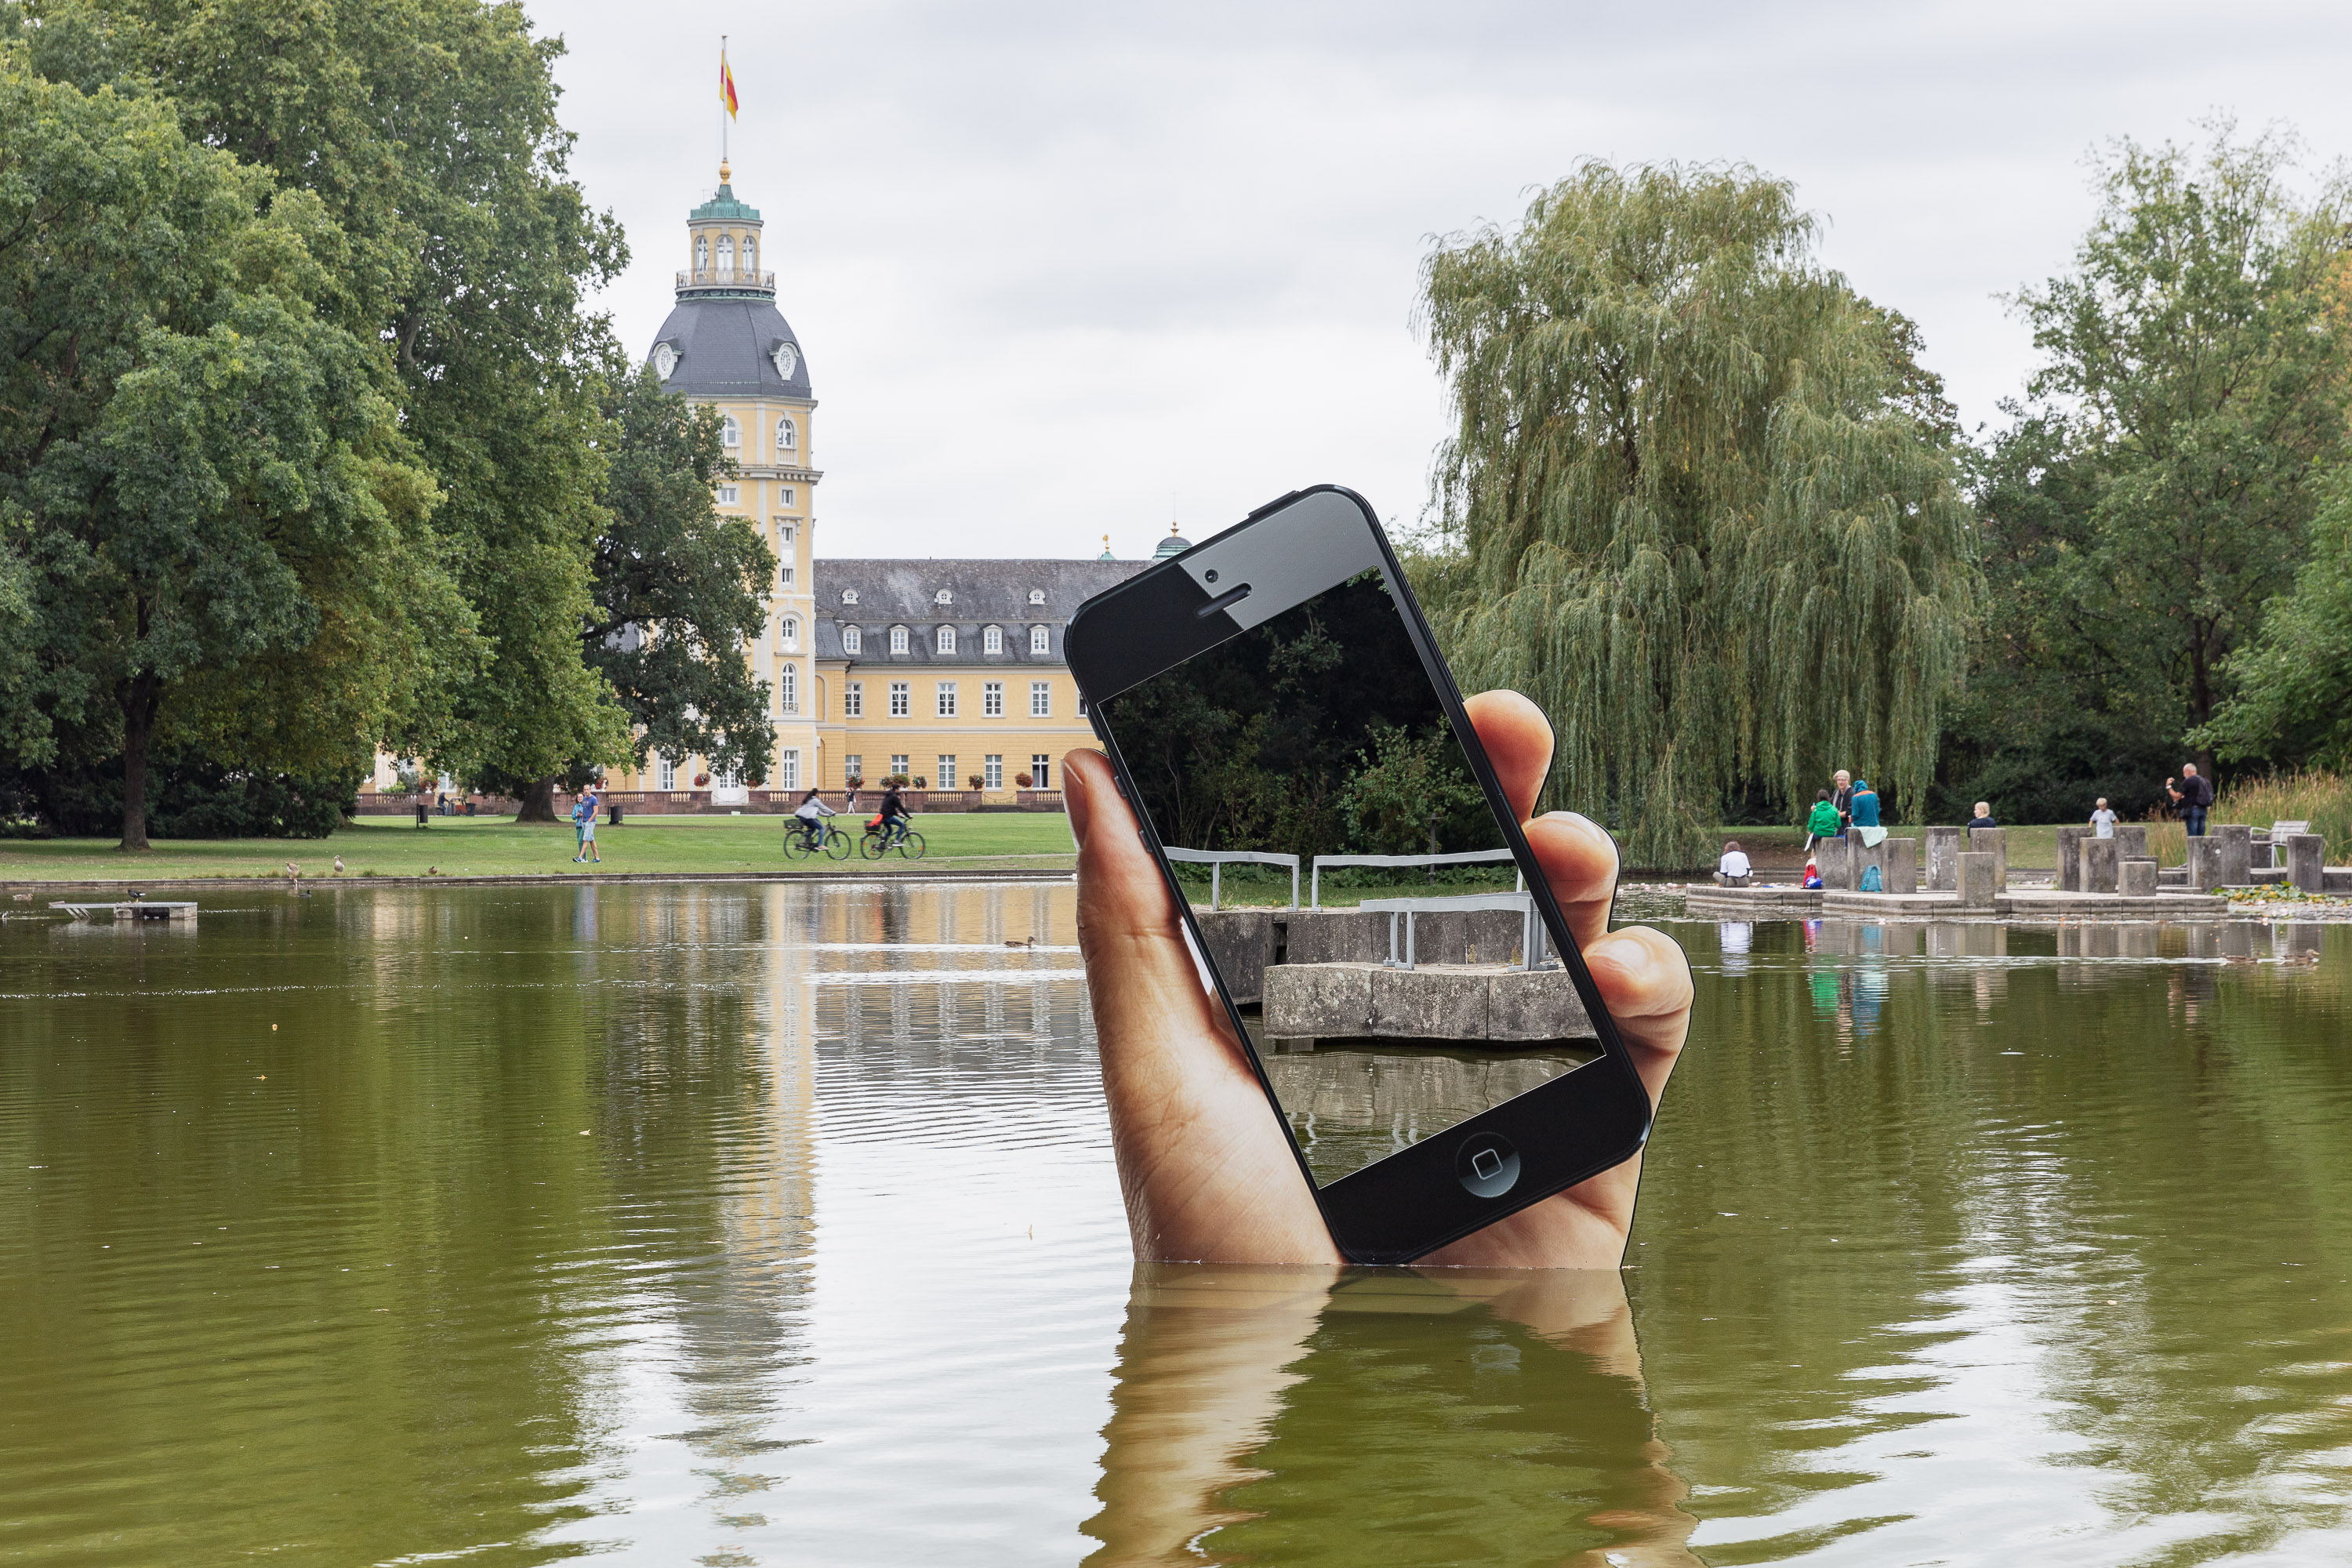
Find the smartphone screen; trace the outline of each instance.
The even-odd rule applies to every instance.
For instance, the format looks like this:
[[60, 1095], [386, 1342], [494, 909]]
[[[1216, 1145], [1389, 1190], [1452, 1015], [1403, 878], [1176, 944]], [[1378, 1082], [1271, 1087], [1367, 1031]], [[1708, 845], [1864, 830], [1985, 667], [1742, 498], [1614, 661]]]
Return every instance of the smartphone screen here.
[[[1325, 1187], [1575, 1070], [1601, 1054], [1588, 1019], [1528, 904], [1505, 837], [1420, 657], [1383, 568], [1362, 570], [1098, 702], [1099, 723], [1119, 749], [1140, 809], [1164, 848], [1213, 960], [1223, 954], [1226, 984], [1313, 1180]], [[1300, 907], [1291, 908], [1287, 868], [1238, 860], [1212, 866], [1185, 855], [1236, 851], [1298, 858]]]

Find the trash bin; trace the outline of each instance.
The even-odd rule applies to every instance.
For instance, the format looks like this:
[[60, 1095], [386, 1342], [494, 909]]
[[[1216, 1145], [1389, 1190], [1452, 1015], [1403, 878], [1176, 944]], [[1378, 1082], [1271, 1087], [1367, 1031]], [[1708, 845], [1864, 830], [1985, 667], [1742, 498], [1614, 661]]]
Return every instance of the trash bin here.
[[610, 826], [617, 827], [623, 824], [623, 806], [616, 802], [610, 805], [608, 810], [608, 822]]
[[424, 828], [429, 826], [429, 806], [420, 799], [415, 806], [415, 827]]

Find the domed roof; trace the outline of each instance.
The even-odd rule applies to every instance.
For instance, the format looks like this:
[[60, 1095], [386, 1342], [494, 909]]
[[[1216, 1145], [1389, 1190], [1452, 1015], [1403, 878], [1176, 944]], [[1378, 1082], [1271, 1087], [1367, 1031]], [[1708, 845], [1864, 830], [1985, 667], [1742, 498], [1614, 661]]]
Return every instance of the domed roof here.
[[808, 367], [792, 328], [771, 300], [740, 298], [684, 298], [672, 309], [648, 354], [666, 390], [698, 398], [812, 397]]
[[1192, 547], [1191, 542], [1176, 533], [1175, 525], [1171, 522], [1171, 534], [1160, 541], [1152, 558], [1156, 560], [1170, 558]]

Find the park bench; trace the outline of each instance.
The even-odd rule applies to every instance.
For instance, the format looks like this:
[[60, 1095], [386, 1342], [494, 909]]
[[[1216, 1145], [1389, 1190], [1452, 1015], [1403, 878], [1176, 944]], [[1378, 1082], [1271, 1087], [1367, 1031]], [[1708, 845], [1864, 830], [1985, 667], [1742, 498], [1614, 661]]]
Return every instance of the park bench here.
[[2283, 854], [2285, 838], [2291, 836], [2305, 834], [2310, 831], [2309, 820], [2297, 821], [2273, 821], [2265, 838], [2261, 841], [2268, 848], [2263, 866], [2270, 868], [2283, 868], [2285, 864]]

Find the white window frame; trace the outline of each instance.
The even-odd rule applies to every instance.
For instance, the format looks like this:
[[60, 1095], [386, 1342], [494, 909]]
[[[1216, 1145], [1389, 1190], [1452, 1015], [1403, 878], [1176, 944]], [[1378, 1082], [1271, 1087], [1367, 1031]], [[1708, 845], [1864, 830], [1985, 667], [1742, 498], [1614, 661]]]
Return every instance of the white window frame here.
[[1045, 602], [1045, 595], [1043, 589], [1033, 589], [1029, 591], [1027, 602], [1033, 605], [1043, 605]]
[[798, 669], [797, 665], [788, 662], [779, 666], [777, 692], [780, 714], [789, 717], [797, 717], [799, 713], [799, 692]]
[[790, 486], [781, 488], [781, 504], [785, 507], [790, 508], [796, 505], [796, 491], [794, 488]]
[[[796, 422], [789, 416], [780, 417], [777, 427], [777, 450], [783, 452], [793, 452], [799, 449], [799, 434]], [[786, 490], [784, 505], [793, 505], [792, 491]]]
[[935, 651], [941, 655], [954, 655], [957, 651], [957, 638], [956, 628], [950, 625], [941, 625], [937, 629], [935, 640]]
[[781, 618], [779, 625], [779, 646], [784, 653], [797, 653], [799, 649], [799, 623], [795, 616], [787, 616]]
[[656, 775], [657, 790], [665, 792], [675, 790], [677, 766], [676, 760], [665, 755], [656, 757]]
[[911, 716], [911, 683], [907, 681], [891, 681], [889, 685], [888, 698], [889, 705], [889, 716], [893, 718], [907, 718]]
[[722, 436], [722, 444], [729, 448], [740, 448], [742, 442], [741, 423], [733, 414], [723, 415]]
[[779, 754], [777, 787], [784, 791], [797, 791], [800, 787], [800, 767], [801, 752], [799, 748], [783, 748]]
[[990, 791], [1001, 791], [1003, 787], [1003, 762], [1002, 754], [990, 753], [984, 755], [983, 769], [983, 787]]
[[1030, 700], [1029, 716], [1034, 718], [1050, 717], [1052, 712], [1051, 696], [1052, 686], [1050, 681], [1031, 681], [1030, 686]]
[[889, 629], [889, 652], [894, 655], [906, 655], [909, 650], [909, 629], [903, 626], [895, 626]]
[[1030, 627], [1030, 653], [1034, 656], [1050, 654], [1050, 631], [1045, 626], [1039, 625]]
[[988, 655], [1000, 655], [1004, 651], [1003, 627], [992, 625], [984, 628], [982, 652]]
[[844, 775], [845, 783], [851, 779], [863, 780], [863, 759], [862, 754], [846, 754], [844, 758]]
[[845, 682], [844, 689], [844, 718], [861, 718], [863, 714], [863, 681], [852, 680]]
[[1051, 765], [1050, 754], [1037, 753], [1032, 756], [1030, 771], [1034, 781], [1032, 787], [1040, 790], [1050, 789]]
[[958, 789], [962, 787], [958, 772], [958, 758], [955, 753], [935, 755], [934, 786], [942, 789]]
[[892, 754], [889, 774], [910, 776], [909, 756], [906, 754]]
[[958, 713], [958, 682], [951, 680], [937, 682], [935, 695], [936, 717], [956, 717]]
[[722, 484], [718, 487], [718, 504], [728, 506], [740, 505], [740, 486], [732, 484]]
[[796, 566], [790, 559], [780, 563], [779, 573], [780, 586], [783, 589], [793, 589], [796, 582]]
[[855, 626], [848, 626], [842, 629], [844, 649], [846, 654], [856, 655], [862, 652], [862, 629]]
[[983, 683], [983, 718], [1004, 718], [1004, 683], [1001, 681], [988, 681]]

